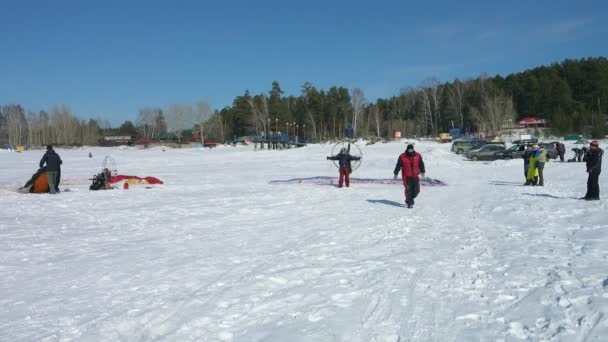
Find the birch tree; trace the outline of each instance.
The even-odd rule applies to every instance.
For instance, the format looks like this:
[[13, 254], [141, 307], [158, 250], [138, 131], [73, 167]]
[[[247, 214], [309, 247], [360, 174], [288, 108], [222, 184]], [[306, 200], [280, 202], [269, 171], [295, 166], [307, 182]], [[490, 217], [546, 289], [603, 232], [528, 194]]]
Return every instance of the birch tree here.
[[22, 145], [27, 138], [27, 121], [24, 112], [23, 108], [19, 105], [10, 105], [2, 107], [2, 111], [6, 127], [8, 142], [11, 146], [15, 146]]
[[464, 103], [465, 94], [470, 85], [470, 81], [466, 80], [461, 82], [457, 78], [450, 89], [450, 103], [455, 110], [457, 115], [458, 119], [459, 128], [464, 129], [464, 109], [465, 101]]
[[377, 105], [374, 105], [370, 106], [370, 116], [373, 120], [375, 125], [377, 138], [380, 138], [380, 128], [383, 123], [382, 113], [378, 106]]
[[162, 128], [161, 125], [163, 124], [160, 122], [165, 120], [162, 117], [162, 110], [159, 108], [155, 108], [147, 107], [139, 110], [138, 117], [136, 121], [137, 128], [141, 131], [143, 137], [149, 139], [154, 139], [154, 137], [161, 133]]
[[473, 107], [471, 113], [472, 116], [478, 125], [480, 129], [490, 134], [498, 134], [506, 124], [512, 121], [515, 117], [515, 112], [512, 98], [501, 93], [498, 94], [485, 96], [482, 100], [481, 108]]
[[365, 99], [363, 91], [359, 88], [354, 88], [352, 95], [352, 107], [353, 111], [352, 120], [352, 124], [353, 132], [354, 136], [357, 136], [357, 128], [358, 120], [361, 116], [364, 110], [365, 106]]

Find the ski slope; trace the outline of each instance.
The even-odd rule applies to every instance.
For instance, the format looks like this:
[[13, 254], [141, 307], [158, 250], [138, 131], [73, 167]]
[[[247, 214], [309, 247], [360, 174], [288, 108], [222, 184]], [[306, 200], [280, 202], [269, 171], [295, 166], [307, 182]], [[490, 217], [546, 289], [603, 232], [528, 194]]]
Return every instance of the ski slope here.
[[[450, 145], [418, 141], [416, 148], [423, 156], [428, 176], [442, 180], [450, 186], [422, 188], [414, 209], [405, 209], [402, 185], [352, 184], [350, 188], [310, 184], [269, 184], [272, 180], [338, 175], [336, 168], [325, 159], [332, 145], [315, 145], [283, 151], [254, 150], [250, 147], [219, 147], [211, 150], [171, 149], [88, 148], [76, 150], [57, 150], [64, 161], [62, 187], [72, 191], [54, 195], [18, 194], [11, 191], [26, 182], [36, 169], [43, 150], [0, 154], [0, 341], [420, 341], [600, 341], [608, 339], [608, 201], [587, 202], [575, 199], [584, 195], [587, 181], [584, 164], [549, 162], [545, 168], [545, 187], [523, 187], [523, 161], [469, 162], [449, 151]], [[99, 172], [104, 155], [116, 159], [119, 174], [160, 177], [163, 187], [89, 192], [87, 179]], [[353, 178], [390, 178], [397, 159], [407, 144], [403, 143], [360, 145], [365, 159]], [[603, 193], [607, 179], [604, 172], [599, 178]]]

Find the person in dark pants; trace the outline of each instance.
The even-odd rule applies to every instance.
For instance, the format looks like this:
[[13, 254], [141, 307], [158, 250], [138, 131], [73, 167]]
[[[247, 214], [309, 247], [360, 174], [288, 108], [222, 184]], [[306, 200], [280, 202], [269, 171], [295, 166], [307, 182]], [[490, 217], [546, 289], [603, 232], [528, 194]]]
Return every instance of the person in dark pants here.
[[523, 154], [522, 157], [524, 161], [524, 176], [526, 181], [524, 185], [530, 185], [530, 183], [528, 179], [528, 172], [530, 165], [530, 159], [533, 153], [533, 149], [531, 145], [527, 146], [526, 150]]
[[43, 156], [39, 164], [40, 168], [44, 168], [43, 167], [46, 162], [46, 169], [49, 188], [50, 193], [53, 194], [57, 193], [59, 189], [60, 171], [60, 166], [62, 163], [62, 161], [58, 154], [54, 151], [51, 145], [48, 144], [46, 153]]
[[349, 178], [351, 171], [352, 173], [351, 161], [360, 159], [360, 157], [350, 155], [346, 148], [342, 148], [338, 154], [334, 156], [328, 156], [326, 160], [337, 160], [339, 165], [339, 183], [338, 187], [342, 188], [344, 184], [349, 188], [350, 182], [350, 178]]
[[562, 143], [557, 142], [555, 143], [557, 152], [559, 156], [561, 162], [564, 162], [565, 150], [565, 145]]
[[601, 165], [603, 154], [603, 150], [599, 146], [598, 141], [592, 141], [589, 148], [586, 153], [583, 159], [586, 163], [587, 173], [588, 173], [587, 192], [585, 196], [581, 199], [590, 200], [599, 200], [600, 191], [599, 190], [599, 176], [601, 172]]
[[581, 147], [583, 148], [576, 148], [576, 150], [574, 149], [572, 150], [575, 150], [576, 157], [578, 162], [581, 162], [584, 156], [587, 152], [587, 148], [585, 147]]
[[418, 195], [420, 191], [420, 175], [424, 178], [425, 170], [425, 166], [420, 154], [415, 151], [413, 145], [411, 144], [407, 146], [406, 151], [399, 156], [394, 171], [394, 179], [397, 179], [397, 176], [400, 170], [402, 171], [402, 177], [405, 190], [405, 202], [408, 208], [412, 208], [414, 204], [414, 200]]

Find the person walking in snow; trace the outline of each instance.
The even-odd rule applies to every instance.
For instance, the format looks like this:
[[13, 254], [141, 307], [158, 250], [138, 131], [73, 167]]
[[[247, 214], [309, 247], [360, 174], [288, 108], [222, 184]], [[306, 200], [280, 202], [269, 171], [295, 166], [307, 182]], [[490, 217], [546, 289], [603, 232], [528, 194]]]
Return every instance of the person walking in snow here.
[[414, 204], [414, 200], [418, 195], [420, 191], [420, 176], [424, 177], [425, 171], [425, 166], [421, 155], [415, 151], [413, 145], [409, 144], [407, 147], [405, 152], [399, 155], [394, 171], [394, 179], [396, 179], [400, 170], [402, 174], [403, 184], [405, 188], [405, 202], [408, 208], [412, 208]]
[[600, 195], [599, 186], [599, 176], [601, 172], [601, 165], [603, 154], [603, 150], [599, 146], [598, 141], [592, 141], [588, 150], [584, 157], [584, 161], [586, 162], [586, 166], [588, 175], [587, 190], [586, 195], [581, 199], [590, 200], [600, 200], [599, 193]]
[[58, 154], [54, 151], [51, 145], [46, 146], [46, 152], [41, 159], [39, 165], [42, 169], [46, 163], [46, 169], [49, 188], [50, 193], [53, 194], [57, 193], [59, 189], [60, 175], [61, 170], [60, 167], [62, 161]]
[[349, 188], [350, 182], [350, 178], [349, 178], [351, 171], [352, 173], [351, 161], [356, 160], [360, 160], [360, 157], [350, 155], [346, 148], [342, 148], [338, 154], [333, 156], [328, 156], [326, 160], [334, 160], [338, 161], [339, 167], [339, 182], [338, 187], [342, 188], [344, 184]]

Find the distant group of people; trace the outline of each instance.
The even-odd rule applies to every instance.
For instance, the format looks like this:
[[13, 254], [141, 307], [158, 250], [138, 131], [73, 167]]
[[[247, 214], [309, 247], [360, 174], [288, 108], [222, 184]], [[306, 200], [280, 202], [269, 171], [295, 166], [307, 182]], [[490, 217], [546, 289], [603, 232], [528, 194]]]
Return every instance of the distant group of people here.
[[572, 148], [572, 150], [574, 153], [574, 154], [573, 158], [569, 159], [568, 162], [582, 162], [583, 160], [584, 155], [587, 153], [588, 149], [587, 147], [576, 147]]
[[[576, 154], [574, 157], [586, 162], [586, 166], [588, 175], [587, 192], [585, 196], [580, 199], [589, 200], [599, 200], [599, 176], [601, 172], [601, 162], [603, 154], [603, 150], [599, 146], [599, 141], [592, 141], [588, 148], [578, 148], [574, 149]], [[547, 160], [547, 154], [544, 144], [528, 146], [522, 157], [524, 161], [524, 171], [525, 181], [524, 185], [544, 186], [544, 178], [543, 173], [545, 164]], [[563, 161], [563, 156], [565, 152], [565, 148], [563, 144], [557, 142], [558, 151], [561, 161]]]

